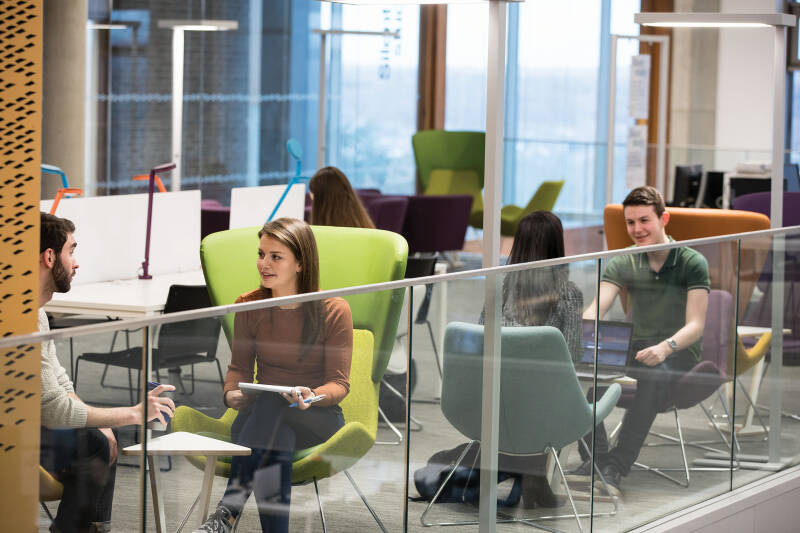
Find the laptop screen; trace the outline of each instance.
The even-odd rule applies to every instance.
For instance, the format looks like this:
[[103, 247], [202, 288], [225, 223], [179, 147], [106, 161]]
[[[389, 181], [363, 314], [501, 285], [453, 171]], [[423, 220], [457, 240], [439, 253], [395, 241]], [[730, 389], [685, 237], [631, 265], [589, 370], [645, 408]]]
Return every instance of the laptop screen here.
[[[626, 366], [632, 331], [632, 323], [600, 320], [598, 324], [598, 332], [599, 340], [597, 354], [597, 362], [599, 366], [624, 368]], [[594, 334], [594, 320], [583, 320], [582, 342], [583, 352], [581, 363], [594, 364], [595, 339]]]

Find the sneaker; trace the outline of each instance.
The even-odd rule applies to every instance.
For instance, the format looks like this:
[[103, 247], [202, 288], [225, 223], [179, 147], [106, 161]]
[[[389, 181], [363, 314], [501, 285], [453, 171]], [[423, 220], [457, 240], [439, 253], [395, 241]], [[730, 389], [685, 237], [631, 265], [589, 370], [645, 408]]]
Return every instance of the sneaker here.
[[610, 464], [605, 466], [601, 469], [602, 477], [605, 481], [605, 486], [600, 478], [595, 480], [595, 491], [606, 492], [606, 485], [611, 497], [620, 497], [622, 493], [620, 488], [622, 475], [618, 468], [612, 464]]
[[193, 533], [231, 533], [233, 526], [232, 513], [225, 507], [220, 505], [217, 508], [200, 527], [194, 530]]
[[581, 465], [574, 469], [566, 471], [565, 474], [567, 481], [583, 483], [588, 483], [591, 481], [592, 469], [593, 468], [591, 459], [586, 459]]

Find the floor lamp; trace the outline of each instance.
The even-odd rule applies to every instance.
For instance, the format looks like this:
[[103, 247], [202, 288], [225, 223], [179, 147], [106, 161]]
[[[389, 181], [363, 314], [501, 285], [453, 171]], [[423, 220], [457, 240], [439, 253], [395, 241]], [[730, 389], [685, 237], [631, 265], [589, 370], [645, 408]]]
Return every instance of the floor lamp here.
[[326, 65], [327, 39], [329, 35], [381, 36], [386, 37], [391, 37], [396, 39], [400, 37], [399, 32], [383, 31], [363, 31], [332, 29], [316, 29], [312, 32], [319, 34], [321, 38], [320, 49], [319, 92], [318, 119], [317, 167], [319, 169], [325, 167], [326, 151], [326, 102], [327, 96]]
[[[774, 33], [773, 56], [773, 90], [771, 188], [771, 228], [782, 228], [783, 192], [783, 179], [785, 132], [786, 28], [796, 26], [796, 16], [782, 13], [750, 14], [716, 13], [652, 13], [635, 13], [634, 22], [644, 26], [676, 28], [771, 28]], [[775, 470], [788, 466], [789, 460], [780, 457], [780, 441], [782, 406], [780, 373], [782, 368], [784, 297], [783, 291], [772, 288], [772, 335], [770, 375], [775, 387], [771, 395], [769, 438], [769, 455], [763, 459], [763, 470]], [[784, 235], [776, 235], [773, 241], [773, 284], [778, 284], [780, 289], [784, 282]], [[730, 460], [723, 459], [724, 463], [730, 464]]]
[[170, 20], [158, 20], [158, 28], [165, 29], [171, 29], [173, 33], [172, 40], [172, 109], [171, 132], [171, 160], [175, 163], [176, 167], [172, 175], [171, 191], [179, 191], [181, 186], [182, 170], [182, 130], [183, 96], [184, 56], [184, 31], [225, 31], [238, 29], [238, 22], [231, 20], [212, 20], [208, 19], [186, 20]]

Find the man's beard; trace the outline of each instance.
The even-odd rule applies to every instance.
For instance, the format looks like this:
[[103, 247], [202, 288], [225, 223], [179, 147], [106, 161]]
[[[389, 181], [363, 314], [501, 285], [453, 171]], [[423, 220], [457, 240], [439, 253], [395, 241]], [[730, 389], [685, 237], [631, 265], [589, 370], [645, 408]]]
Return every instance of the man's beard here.
[[71, 287], [71, 273], [64, 266], [59, 257], [58, 260], [54, 262], [52, 273], [53, 280], [56, 288], [56, 292], [65, 293], [69, 291]]

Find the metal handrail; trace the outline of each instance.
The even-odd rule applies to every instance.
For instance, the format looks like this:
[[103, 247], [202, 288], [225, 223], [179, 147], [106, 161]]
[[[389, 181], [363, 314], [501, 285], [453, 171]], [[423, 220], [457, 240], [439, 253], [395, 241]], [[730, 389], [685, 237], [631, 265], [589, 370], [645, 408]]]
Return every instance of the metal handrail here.
[[358, 286], [295, 295], [165, 314], [154, 317], [132, 319], [56, 330], [43, 333], [39, 332], [0, 339], [0, 348], [29, 344], [78, 336], [155, 326], [169, 323], [221, 316], [233, 312], [243, 312], [308, 302], [322, 299], [398, 289], [427, 284], [472, 279], [489, 275], [497, 275], [535, 268], [543, 268], [566, 264], [603, 259], [634, 253], [653, 252], [670, 249], [776, 236], [794, 233], [800, 234], [800, 226], [786, 227], [680, 241], [641, 247], [589, 253], [560, 258], [486, 268]]

